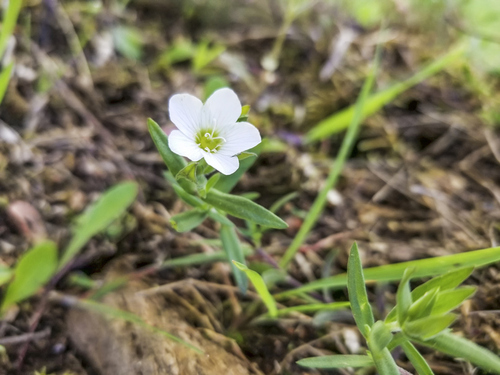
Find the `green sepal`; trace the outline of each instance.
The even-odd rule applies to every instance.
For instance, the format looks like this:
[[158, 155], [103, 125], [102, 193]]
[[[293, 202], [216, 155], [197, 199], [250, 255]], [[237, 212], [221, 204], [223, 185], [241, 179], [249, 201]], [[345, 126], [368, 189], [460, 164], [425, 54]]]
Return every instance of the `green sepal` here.
[[211, 189], [204, 200], [205, 202], [226, 213], [232, 216], [250, 221], [261, 225], [278, 229], [284, 229], [289, 226], [284, 221], [274, 214], [263, 207], [243, 197], [229, 194], [223, 193], [215, 189]]
[[374, 319], [370, 303], [369, 302], [365, 286], [365, 281], [357, 244], [355, 241], [350, 250], [347, 269], [347, 281], [349, 300], [351, 304], [351, 308], [356, 324], [358, 328], [365, 338], [368, 336], [368, 331], [365, 326], [371, 327], [374, 323]]
[[194, 209], [175, 215], [171, 217], [170, 222], [172, 226], [176, 231], [181, 232], [186, 232], [190, 231], [200, 225], [208, 216], [208, 212], [198, 209]]
[[416, 338], [424, 341], [435, 337], [442, 333], [446, 329], [456, 320], [457, 316], [454, 314], [445, 314], [447, 315], [435, 316], [431, 316], [412, 321], [407, 321], [402, 328], [404, 333], [408, 336], [412, 338]]
[[255, 159], [258, 155], [256, 153], [250, 152], [243, 152], [237, 155], [237, 156], [239, 160], [240, 161], [244, 160], [248, 158], [255, 157]]
[[250, 107], [249, 105], [245, 105], [241, 107], [243, 108], [242, 109], [240, 117], [237, 120], [237, 122], [245, 122], [247, 121], [249, 116]]
[[190, 162], [175, 175], [175, 179], [178, 181], [182, 179], [186, 179], [196, 184], [197, 183], [196, 176], [197, 162]]

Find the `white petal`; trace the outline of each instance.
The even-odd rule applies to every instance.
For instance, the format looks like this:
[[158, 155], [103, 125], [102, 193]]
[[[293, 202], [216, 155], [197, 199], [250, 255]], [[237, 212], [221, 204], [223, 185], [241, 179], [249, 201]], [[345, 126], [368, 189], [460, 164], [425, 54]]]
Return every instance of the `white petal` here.
[[259, 144], [261, 141], [261, 137], [258, 129], [253, 125], [247, 122], [239, 122], [232, 125], [224, 127], [221, 131], [220, 137], [221, 135], [227, 142], [223, 144], [218, 153], [231, 156], [235, 155], [252, 148]]
[[203, 152], [206, 163], [211, 166], [220, 172], [225, 175], [229, 175], [234, 173], [238, 169], [239, 165], [239, 161], [237, 157], [232, 157], [224, 155], [217, 153], [214, 154]]
[[178, 130], [173, 130], [168, 137], [168, 144], [171, 151], [177, 154], [188, 158], [193, 161], [199, 161], [203, 156], [202, 151], [196, 143], [191, 139], [185, 136], [182, 132]]
[[198, 132], [203, 104], [198, 98], [188, 94], [178, 94], [171, 97], [169, 101], [169, 112], [171, 121], [175, 124], [178, 129], [187, 136], [192, 136]]
[[235, 123], [240, 116], [242, 108], [239, 100], [234, 91], [228, 88], [223, 88], [214, 92], [207, 100], [204, 107], [209, 113], [207, 115], [211, 116], [210, 120], [216, 122], [216, 127], [222, 126], [228, 124]]

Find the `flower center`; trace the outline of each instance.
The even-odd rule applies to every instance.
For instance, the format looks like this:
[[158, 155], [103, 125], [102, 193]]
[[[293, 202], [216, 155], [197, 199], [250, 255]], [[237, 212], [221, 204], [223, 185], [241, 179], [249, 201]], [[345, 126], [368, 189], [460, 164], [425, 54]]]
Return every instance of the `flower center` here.
[[221, 146], [227, 141], [223, 137], [219, 137], [217, 131], [216, 133], [215, 129], [210, 132], [210, 130], [203, 130], [197, 133], [195, 141], [197, 145], [203, 150], [210, 153], [217, 153]]

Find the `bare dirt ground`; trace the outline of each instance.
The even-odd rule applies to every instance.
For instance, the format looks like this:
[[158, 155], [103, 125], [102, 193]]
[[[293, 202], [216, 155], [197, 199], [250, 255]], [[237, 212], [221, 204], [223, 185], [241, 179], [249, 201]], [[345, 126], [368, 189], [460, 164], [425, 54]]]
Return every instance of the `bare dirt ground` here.
[[[161, 295], [163, 303], [204, 334], [204, 340], [215, 342], [249, 373], [280, 374], [348, 374], [344, 372], [305, 370], [294, 364], [297, 359], [322, 353], [348, 353], [353, 342], [361, 340], [349, 315], [339, 313], [322, 325], [304, 315], [270, 324], [250, 324], [264, 309], [251, 294], [242, 298], [233, 288], [229, 267], [220, 263], [147, 272], [143, 268], [166, 259], [213, 250], [213, 245], [201, 240], [217, 238], [213, 223], [208, 221], [192, 233], [178, 235], [169, 224], [169, 217], [184, 209], [163, 177], [164, 166], [146, 129], [146, 117], [152, 117], [167, 131], [173, 127], [168, 118], [167, 98], [176, 93], [188, 92], [202, 96], [204, 84], [213, 73], [224, 76], [245, 103], [251, 105], [250, 121], [265, 135], [286, 145], [263, 153], [236, 189], [261, 193], [258, 202], [266, 207], [293, 190], [300, 194], [278, 213], [291, 225], [287, 231], [267, 233], [263, 250], [276, 260], [286, 250], [317, 194], [341, 142], [342, 134], [309, 146], [301, 144], [301, 136], [322, 118], [355, 101], [373, 56], [376, 31], [352, 26], [349, 20], [328, 23], [321, 4], [294, 24], [287, 34], [278, 70], [272, 74], [261, 69], [260, 57], [272, 48], [281, 18], [276, 9], [259, 3], [234, 7], [193, 2], [191, 11], [181, 3], [140, 0], [119, 11], [110, 6], [95, 16], [79, 2], [32, 1], [23, 12], [16, 35], [16, 71], [0, 111], [0, 261], [11, 266], [36, 238], [47, 236], [63, 245], [68, 238], [71, 220], [107, 187], [129, 178], [141, 184], [139, 198], [119, 224], [89, 243], [74, 269], [99, 281], [120, 261], [127, 273], [136, 273], [144, 289], [177, 281], [177, 285]], [[451, 67], [406, 92], [380, 113], [366, 120], [354, 153], [348, 162], [339, 185], [321, 219], [291, 267], [291, 274], [302, 283], [345, 270], [348, 248], [354, 240], [358, 241], [366, 267], [468, 251], [498, 245], [500, 226], [500, 134], [480, 119], [481, 102], [458, 68]], [[75, 318], [62, 300], [54, 297], [40, 310], [43, 293], [19, 305], [19, 310], [0, 324], [0, 342], [8, 352], [1, 358], [0, 374], [32, 374], [46, 366], [47, 373], [97, 374], [103, 372], [79, 335], [80, 324], [92, 317]], [[500, 292], [498, 267], [477, 270], [467, 282], [479, 287], [477, 294], [462, 309], [454, 330], [497, 353], [500, 347], [498, 309]], [[448, 48], [444, 39], [441, 46], [433, 37], [395, 24], [392, 35], [384, 45], [383, 64], [377, 81], [380, 88], [407, 76]], [[205, 38], [225, 47], [226, 51], [201, 72], [194, 72], [188, 60], [167, 67], [157, 57], [180, 37], [199, 41]], [[135, 62], [107, 50], [105, 30], [117, 23], [138, 27], [144, 40], [143, 58]], [[334, 73], [322, 80], [319, 75], [332, 53], [332, 45], [341, 28], [350, 27], [357, 33]], [[424, 353], [436, 374], [473, 374], [467, 364], [428, 351]], [[396, 285], [389, 284], [369, 289], [381, 318], [393, 305]], [[65, 278], [55, 286], [60, 294], [82, 297], [88, 293]], [[26, 339], [34, 315], [43, 314], [34, 336]], [[76, 35], [89, 37], [82, 54], [75, 45]], [[413, 371], [402, 354], [398, 363], [409, 371]], [[102, 329], [102, 335], [117, 335], [117, 328]], [[132, 335], [124, 335], [122, 345], [131, 347]], [[135, 373], [179, 373], [159, 369]], [[15, 363], [26, 348], [22, 369]], [[345, 292], [335, 292], [333, 298], [345, 300]], [[147, 353], [128, 354], [147, 361]], [[157, 315], [166, 314], [167, 308], [155, 307]], [[257, 253], [250, 260], [266, 261]], [[127, 324], [118, 330], [136, 329]], [[8, 339], [21, 336], [18, 343]]]

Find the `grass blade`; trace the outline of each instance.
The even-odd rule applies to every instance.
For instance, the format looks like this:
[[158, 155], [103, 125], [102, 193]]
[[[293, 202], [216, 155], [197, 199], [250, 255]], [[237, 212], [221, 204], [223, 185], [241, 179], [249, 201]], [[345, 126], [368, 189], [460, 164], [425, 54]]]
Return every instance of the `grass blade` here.
[[[465, 44], [460, 44], [445, 55], [437, 60], [433, 62], [405, 81], [399, 82], [384, 90], [370, 96], [366, 100], [366, 105], [363, 106], [359, 122], [362, 121], [367, 117], [377, 112], [384, 106], [392, 101], [398, 96], [412, 87], [444, 69], [465, 52]], [[318, 123], [306, 136], [306, 141], [309, 142], [324, 139], [334, 134], [344, 131], [358, 114], [357, 104], [338, 112]]]
[[[429, 277], [442, 274], [449, 271], [454, 271], [466, 267], [480, 267], [500, 261], [500, 247], [485, 249], [450, 255], [432, 258], [399, 263], [364, 269], [365, 279], [369, 282], [384, 282], [397, 281], [401, 279], [406, 268], [414, 267], [415, 271], [412, 277], [417, 278]], [[326, 288], [341, 288], [347, 286], [347, 274], [345, 273], [312, 282], [291, 290], [275, 295], [275, 298], [281, 298], [321, 289]]]
[[372, 89], [374, 82], [380, 59], [380, 48], [378, 47], [376, 53], [373, 69], [365, 81], [354, 108], [354, 113], [346, 135], [327, 179], [323, 188], [313, 203], [310, 211], [291, 244], [283, 256], [280, 262], [280, 267], [285, 269], [293, 258], [300, 247], [305, 241], [309, 233], [315, 225], [323, 210], [327, 201], [327, 197], [330, 190], [335, 186], [347, 159], [351, 153], [359, 131], [362, 118], [362, 113], [366, 99]]
[[278, 310], [278, 316], [282, 316], [293, 312], [310, 313], [314, 313], [314, 312], [327, 310], [330, 311], [334, 311], [350, 307], [350, 302], [333, 302], [331, 303], [316, 303], [304, 305], [295, 306], [281, 309]]
[[24, 1], [18, 0], [9, 0], [8, 5], [6, 10], [4, 10], [4, 15], [0, 35], [0, 58], [2, 58], [5, 52], [9, 38], [13, 34], [22, 5]]
[[264, 281], [261, 276], [256, 272], [250, 269], [245, 265], [233, 260], [232, 263], [249, 278], [268, 310], [269, 315], [273, 318], [277, 317], [278, 311], [276, 303], [274, 299], [270, 293]]
[[238, 237], [234, 226], [221, 225], [220, 234], [222, 244], [228, 260], [229, 260], [236, 283], [243, 294], [246, 293], [248, 286], [248, 280], [244, 273], [238, 271], [238, 267], [235, 265], [234, 260], [241, 264], [245, 265], [245, 257]]
[[1, 72], [0, 73], [0, 103], [2, 102], [8, 86], [12, 72], [14, 64], [12, 61], [10, 64], [3, 68]]
[[138, 192], [138, 185], [134, 182], [127, 181], [116, 185], [108, 190], [77, 219], [77, 223], [73, 231], [74, 234], [61, 259], [59, 268], [61, 268], [76, 255], [81, 248], [95, 235], [103, 230], [124, 213], [128, 207], [132, 204], [135, 199]]
[[328, 369], [333, 368], [342, 368], [353, 367], [353, 368], [374, 366], [372, 359], [368, 356], [364, 355], [331, 355], [327, 356], [308, 358], [302, 359], [296, 362], [298, 364], [303, 367], [316, 368]]
[[450, 332], [444, 332], [436, 337], [426, 341], [413, 339], [413, 341], [456, 358], [460, 358], [465, 359], [484, 370], [492, 372], [496, 374], [500, 374], [500, 357], [486, 349], [466, 339], [453, 334]]

